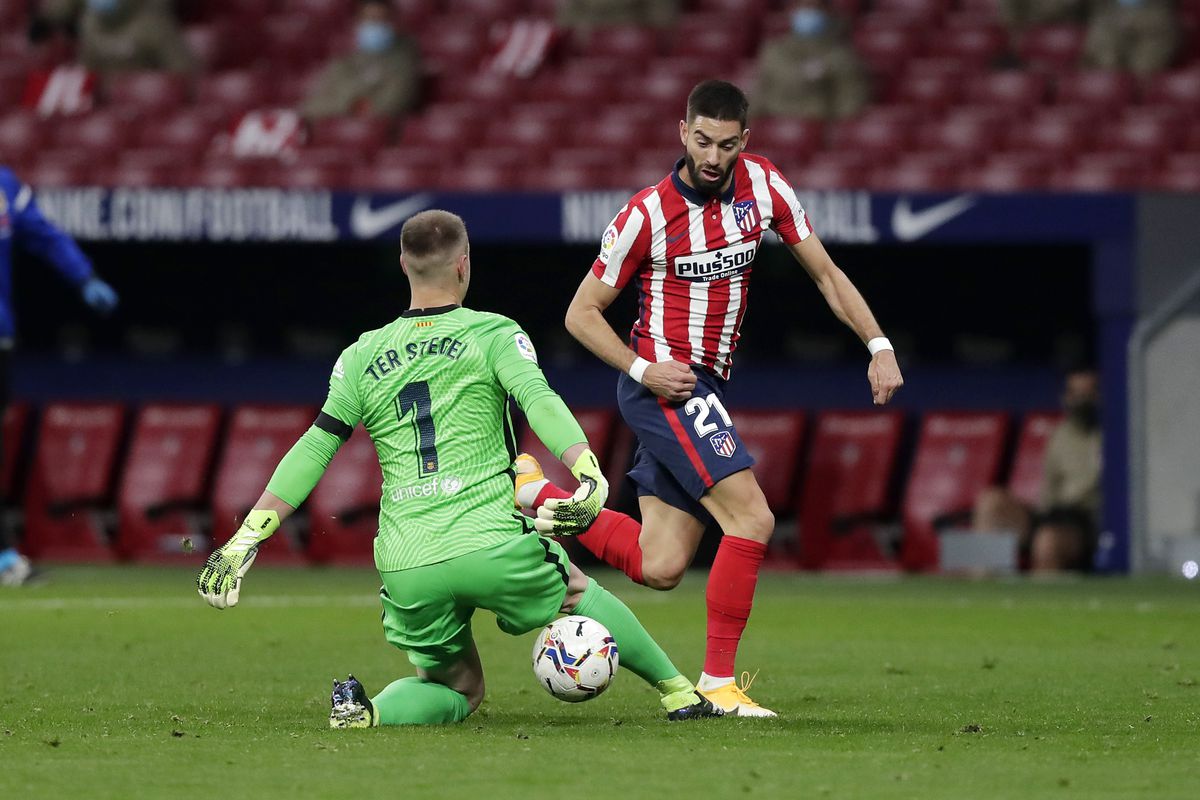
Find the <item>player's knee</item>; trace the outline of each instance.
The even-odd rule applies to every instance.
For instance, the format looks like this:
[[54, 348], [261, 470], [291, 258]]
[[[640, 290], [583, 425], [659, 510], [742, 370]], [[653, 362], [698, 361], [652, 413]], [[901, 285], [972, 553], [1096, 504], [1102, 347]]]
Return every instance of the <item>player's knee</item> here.
[[651, 560], [643, 560], [642, 575], [644, 584], [650, 588], [662, 591], [673, 589], [681, 583], [688, 566], [688, 561], [673, 555], [668, 557]]
[[740, 510], [734, 514], [735, 531], [726, 531], [730, 533], [760, 542], [767, 542], [771, 537], [775, 528], [775, 516], [766, 504], [762, 503]]

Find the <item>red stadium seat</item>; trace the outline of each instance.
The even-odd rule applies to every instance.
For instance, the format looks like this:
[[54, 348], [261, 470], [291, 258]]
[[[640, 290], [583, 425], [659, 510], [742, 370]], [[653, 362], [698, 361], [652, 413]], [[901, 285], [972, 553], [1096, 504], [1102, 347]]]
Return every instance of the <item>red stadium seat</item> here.
[[[224, 445], [216, 471], [212, 496], [212, 514], [213, 536], [217, 542], [222, 542], [236, 531], [244, 516], [257, 500], [280, 460], [310, 425], [316, 415], [315, 409], [305, 406], [268, 406], [246, 405], [234, 410], [225, 435]], [[258, 562], [297, 563], [301, 560], [301, 551], [295, 539], [293, 526], [286, 521], [280, 530], [260, 546]]]
[[239, 188], [263, 185], [260, 178], [262, 171], [261, 165], [252, 162], [214, 160], [203, 163], [189, 171], [189, 184], [209, 188]]
[[275, 83], [266, 74], [251, 70], [232, 70], [202, 77], [197, 90], [197, 104], [201, 109], [221, 111], [232, 118], [253, 109], [268, 107], [276, 102]]
[[1083, 46], [1085, 31], [1080, 25], [1063, 24], [1032, 29], [1022, 34], [1019, 40], [1018, 53], [1023, 61], [1032, 68], [1047, 69], [1054, 72], [1061, 72], [1075, 68], [1079, 61]]
[[[486, 35], [483, 26], [458, 18], [440, 17], [427, 24], [418, 39], [425, 60], [436, 70], [451, 74], [464, 75], [472, 70], [488, 52]], [[477, 75], [465, 80], [472, 81], [483, 76]]]
[[623, 188], [611, 186], [611, 173], [606, 169], [583, 164], [559, 164], [555, 165], [529, 167], [518, 171], [522, 187], [529, 190], [559, 192], [608, 188]]
[[867, 177], [869, 170], [863, 161], [846, 162], [825, 158], [828, 154], [820, 153], [805, 166], [789, 170], [788, 176], [798, 190], [850, 189], [861, 189], [867, 186]]
[[464, 154], [458, 165], [466, 169], [497, 167], [512, 170], [519, 170], [540, 161], [535, 154], [531, 153], [528, 149], [516, 146], [497, 145], [493, 146], [476, 148]]
[[954, 187], [955, 179], [955, 170], [945, 164], [937, 163], [923, 163], [907, 158], [894, 165], [879, 167], [871, 171], [868, 177], [869, 187], [879, 191], [894, 192], [929, 192], [948, 191]]
[[1058, 166], [1053, 155], [1034, 153], [1002, 153], [992, 155], [983, 165], [965, 170], [959, 176], [959, 188], [968, 190], [998, 192], [1032, 191], [1047, 188], [1049, 174]]
[[24, 472], [23, 465], [19, 462], [31, 415], [28, 404], [21, 402], [8, 405], [5, 409], [2, 421], [2, 449], [0, 453], [0, 498], [10, 503], [17, 495]]
[[378, 518], [383, 478], [374, 444], [361, 425], [341, 447], [307, 502], [311, 533], [308, 545], [308, 557], [319, 563], [373, 564], [373, 542], [378, 529]]
[[619, 26], [598, 28], [585, 35], [577, 35], [575, 47], [580, 53], [593, 52], [602, 52], [608, 57], [621, 60], [631, 69], [658, 54], [660, 49], [658, 33], [651, 29], [633, 26]]
[[981, 118], [951, 115], [940, 121], [933, 121], [922, 124], [917, 133], [917, 145], [925, 150], [958, 153], [981, 157], [994, 148], [1004, 131], [1004, 126]]
[[572, 147], [605, 149], [632, 149], [641, 145], [647, 136], [649, 128], [648, 124], [638, 116], [628, 116], [617, 113], [602, 113], [574, 121], [570, 126], [569, 142]]
[[895, 73], [920, 49], [923, 36], [918, 30], [900, 27], [871, 25], [864, 17], [864, 22], [854, 29], [853, 40], [855, 50], [874, 72], [884, 74]]
[[357, 165], [352, 159], [334, 163], [312, 163], [298, 162], [294, 164], [280, 164], [267, 168], [264, 175], [268, 185], [291, 189], [344, 189], [349, 187], [353, 181], [351, 176]]
[[908, 148], [913, 141], [913, 132], [918, 114], [911, 108], [885, 110], [881, 107], [869, 109], [860, 117], [838, 123], [830, 128], [830, 140], [832, 148], [839, 151], [873, 154], [877, 159], [884, 158], [889, 159]]
[[729, 14], [687, 14], [674, 27], [671, 37], [674, 43], [672, 54], [682, 56], [703, 56], [711, 59], [716, 54], [724, 62], [751, 55], [752, 47], [757, 40], [753, 26], [754, 20], [743, 13]]
[[494, 21], [514, 18], [524, 13], [524, 7], [525, 3], [521, 0], [447, 0], [445, 4], [445, 12], [450, 15], [478, 20]]
[[1173, 106], [1181, 110], [1189, 110], [1194, 117], [1200, 108], [1200, 67], [1195, 66], [1189, 69], [1159, 74], [1148, 78], [1144, 93], [1146, 102]]
[[1131, 103], [1134, 96], [1135, 82], [1130, 74], [1097, 70], [1091, 70], [1067, 74], [1058, 77], [1055, 95], [1057, 104], [1072, 104], [1082, 106], [1089, 106], [1108, 113], [1115, 112]]
[[49, 560], [74, 561], [107, 561], [114, 557], [99, 513], [109, 499], [115, 475], [115, 466], [124, 426], [124, 408], [118, 403], [54, 403], [44, 409], [36, 442], [36, 449], [25, 496], [25, 526], [24, 549], [31, 557]]
[[764, 153], [769, 158], [780, 161], [789, 161], [808, 156], [822, 146], [824, 137], [824, 125], [821, 121], [793, 118], [758, 118], [753, 121], [749, 143], [750, 151]]
[[1147, 188], [1168, 192], [1193, 193], [1200, 193], [1200, 166], [1174, 167], [1167, 165], [1149, 178]]
[[429, 114], [406, 121], [400, 137], [400, 146], [405, 147], [429, 147], [435, 145], [446, 151], [456, 151], [465, 149], [477, 142], [480, 131], [485, 123], [485, 117], [479, 115], [473, 110], [469, 113], [465, 112], [452, 114], [445, 112], [437, 115]]
[[207, 543], [202, 540], [198, 514], [204, 509], [209, 471], [213, 461], [221, 415], [218, 407], [209, 405], [148, 405], [137, 414], [117, 498], [118, 518], [117, 550], [125, 558], [148, 560], [197, 560], [197, 556], [184, 551], [183, 538], [189, 538], [202, 553]]
[[321, 20], [305, 14], [277, 14], [260, 21], [258, 29], [263, 37], [262, 52], [273, 67], [294, 71], [324, 62], [329, 52], [330, 30], [322, 24]]
[[739, 15], [743, 15], [748, 19], [758, 19], [767, 9], [770, 0], [697, 0], [697, 9], [705, 12], [720, 13], [727, 17]]
[[1098, 141], [1100, 146], [1106, 149], [1164, 155], [1179, 143], [1185, 131], [1179, 122], [1148, 115], [1133, 114], [1105, 126], [1100, 132]]
[[1127, 153], [1104, 153], [1100, 154], [1086, 154], [1078, 158], [1074, 164], [1059, 169], [1051, 176], [1050, 187], [1064, 191], [1093, 192], [1128, 190], [1139, 188], [1147, 178], [1152, 167], [1146, 158]]
[[879, 12], [916, 19], [926, 24], [938, 22], [952, 5], [951, 0], [876, 0], [872, 7]]
[[799, 519], [800, 564], [807, 569], [869, 567], [886, 567], [890, 562], [867, 530], [870, 523], [880, 521], [887, 512], [894, 468], [898, 454], [903, 424], [903, 414], [894, 412], [823, 412], [817, 416], [797, 512]]
[[36, 188], [67, 187], [81, 186], [89, 184], [91, 170], [83, 164], [71, 162], [52, 162], [40, 160], [35, 164], [25, 169], [22, 177], [27, 183]]
[[468, 165], [442, 171], [438, 176], [437, 188], [451, 191], [474, 192], [495, 192], [510, 189], [516, 181], [516, 172], [513, 168], [483, 164]]
[[0, 117], [0, 161], [13, 165], [25, 163], [36, 155], [37, 151], [44, 146], [45, 136], [45, 126], [40, 118], [31, 112], [15, 111]]
[[689, 93], [697, 81], [694, 75], [670, 72], [662, 72], [654, 71], [647, 75], [640, 76], [639, 80], [629, 82], [623, 86], [623, 99], [650, 104], [659, 104], [671, 108], [682, 108]]
[[906, 569], [925, 570], [937, 567], [939, 551], [936, 530], [941, 519], [969, 512], [979, 492], [998, 481], [1009, 424], [1007, 415], [1000, 412], [930, 412], [923, 417], [913, 464], [902, 504], [904, 531], [901, 557]]
[[515, 147], [526, 148], [538, 153], [551, 148], [561, 137], [562, 129], [561, 124], [554, 121], [530, 116], [521, 115], [510, 118], [495, 120], [484, 130], [484, 140], [493, 143], [504, 143]]
[[1042, 102], [1046, 94], [1046, 81], [1044, 76], [1038, 73], [1018, 70], [1007, 70], [978, 76], [967, 83], [965, 98], [970, 103], [981, 105], [990, 105], [1020, 111], [1034, 107]]
[[368, 154], [383, 146], [389, 139], [392, 126], [391, 120], [375, 118], [351, 117], [349, 118], [334, 118], [314, 121], [311, 126], [311, 144], [320, 147], [344, 148], [352, 150], [360, 154]]
[[956, 60], [961, 65], [973, 71], [990, 66], [1006, 51], [1008, 39], [1002, 27], [994, 23], [977, 27], [964, 27], [944, 31], [930, 38], [927, 50], [929, 55]]
[[386, 162], [356, 168], [349, 174], [350, 188], [361, 189], [373, 189], [379, 191], [413, 191], [427, 189], [435, 185], [437, 181], [438, 169], [430, 166]]
[[93, 159], [102, 159], [125, 147], [132, 140], [134, 131], [131, 116], [114, 111], [97, 111], [79, 120], [70, 119], [59, 121], [54, 130], [54, 143], [57, 147], [76, 150], [89, 153]]
[[190, 88], [188, 79], [182, 75], [157, 71], [140, 71], [115, 74], [106, 80], [104, 94], [109, 104], [121, 109], [132, 109], [141, 113], [159, 115], [171, 112], [185, 104], [189, 100]]
[[933, 73], [909, 73], [893, 84], [891, 102], [898, 105], [908, 105], [921, 109], [923, 113], [939, 112], [957, 101], [962, 93], [962, 79], [961, 75]]
[[252, 54], [252, 49], [248, 46], [243, 30], [220, 21], [188, 25], [183, 32], [188, 49], [203, 72], [208, 73], [226, 68], [245, 66]]
[[138, 126], [138, 142], [141, 147], [172, 149], [182, 161], [193, 158], [208, 150], [216, 133], [222, 128], [221, 117], [212, 111], [196, 110], [183, 110], [165, 118], [151, 117]]
[[1027, 414], [1022, 422], [1007, 486], [1009, 490], [1018, 500], [1031, 507], [1039, 507], [1044, 474], [1044, 455], [1051, 435], [1062, 419], [1062, 414], [1055, 412], [1042, 412]]
[[1090, 143], [1093, 131], [1092, 127], [1071, 117], [1050, 113], [1040, 113], [1030, 119], [1015, 124], [1010, 128], [1007, 140], [1009, 149], [1016, 151], [1051, 154], [1058, 156], [1074, 155], [1087, 147]]
[[771, 510], [777, 514], [790, 513], [793, 509], [805, 427], [805, 416], [800, 410], [776, 411], [754, 410], [734, 414], [737, 431], [756, 463], [753, 469]]
[[[617, 464], [609, 455], [616, 436], [617, 418], [615, 411], [609, 408], [573, 409], [573, 414], [581, 426], [591, 448], [604, 468], [611, 487], [616, 487], [620, 482], [620, 476], [625, 467], [624, 463]], [[520, 452], [528, 453], [538, 460], [547, 478], [554, 484], [564, 490], [573, 492], [579, 485], [564, 465], [546, 449], [526, 421], [522, 426], [517, 445]]]
[[547, 101], [573, 102], [582, 105], [598, 105], [606, 103], [614, 97], [619, 87], [606, 70], [595, 71], [585, 68], [573, 68], [587, 65], [572, 64], [560, 72], [541, 75], [534, 79], [534, 85], [530, 92], [530, 97], [537, 97]]
[[114, 165], [100, 165], [91, 172], [91, 181], [98, 185], [116, 188], [143, 188], [179, 185], [182, 180], [178, 170], [160, 164], [120, 162]]

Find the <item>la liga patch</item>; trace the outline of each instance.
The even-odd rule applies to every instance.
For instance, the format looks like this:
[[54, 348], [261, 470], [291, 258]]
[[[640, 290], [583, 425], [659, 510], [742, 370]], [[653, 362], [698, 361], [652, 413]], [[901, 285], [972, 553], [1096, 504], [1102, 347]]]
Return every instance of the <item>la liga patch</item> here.
[[537, 357], [536, 352], [529, 338], [523, 333], [516, 333], [514, 338], [519, 354], [524, 358], [536, 364], [537, 364]]

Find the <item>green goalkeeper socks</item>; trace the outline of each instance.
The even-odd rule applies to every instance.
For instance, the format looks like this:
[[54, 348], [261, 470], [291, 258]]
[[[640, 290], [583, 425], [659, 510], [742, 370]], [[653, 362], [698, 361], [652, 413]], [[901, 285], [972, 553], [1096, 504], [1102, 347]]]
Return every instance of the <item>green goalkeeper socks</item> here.
[[372, 700], [381, 725], [432, 724], [460, 722], [470, 714], [470, 707], [465, 696], [447, 686], [415, 677], [409, 677], [394, 681], [384, 689]]
[[608, 628], [618, 645], [620, 665], [626, 667], [650, 684], [661, 694], [664, 706], [673, 705], [680, 707], [694, 703], [694, 687], [679, 671], [628, 607], [591, 578], [580, 601], [572, 613], [593, 618]]

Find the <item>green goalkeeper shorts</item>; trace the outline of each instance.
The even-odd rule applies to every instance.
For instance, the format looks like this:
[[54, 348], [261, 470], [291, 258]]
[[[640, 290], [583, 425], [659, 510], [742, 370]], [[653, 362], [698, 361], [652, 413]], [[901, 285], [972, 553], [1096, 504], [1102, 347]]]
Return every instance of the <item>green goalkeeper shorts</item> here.
[[495, 613], [499, 629], [511, 635], [521, 635], [550, 623], [559, 613], [566, 593], [570, 564], [567, 554], [557, 542], [532, 534], [523, 534], [507, 542], [432, 565], [380, 573], [384, 584], [380, 591], [385, 633], [388, 642], [406, 652], [411, 663], [422, 669], [434, 669], [454, 665], [472, 644], [471, 617], [478, 607]]

